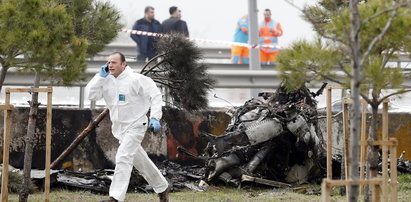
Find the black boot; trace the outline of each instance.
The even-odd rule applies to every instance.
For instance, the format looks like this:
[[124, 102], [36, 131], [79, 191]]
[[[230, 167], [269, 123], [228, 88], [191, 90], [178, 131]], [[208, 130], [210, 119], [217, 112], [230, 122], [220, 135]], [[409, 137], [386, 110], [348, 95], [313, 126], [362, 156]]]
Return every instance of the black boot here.
[[160, 202], [169, 202], [168, 193], [169, 195], [170, 189], [171, 188], [167, 188], [164, 192], [158, 194], [159, 196]]
[[99, 202], [118, 202], [118, 200], [117, 200], [112, 197], [111, 197], [107, 200], [102, 200]]

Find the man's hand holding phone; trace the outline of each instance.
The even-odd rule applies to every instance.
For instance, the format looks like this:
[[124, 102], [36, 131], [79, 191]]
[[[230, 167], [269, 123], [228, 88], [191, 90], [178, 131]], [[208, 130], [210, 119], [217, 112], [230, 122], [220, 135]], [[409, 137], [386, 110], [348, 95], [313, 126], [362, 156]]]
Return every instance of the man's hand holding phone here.
[[105, 65], [101, 66], [99, 73], [100, 76], [104, 78], [108, 76], [109, 74], [109, 72], [108, 61]]

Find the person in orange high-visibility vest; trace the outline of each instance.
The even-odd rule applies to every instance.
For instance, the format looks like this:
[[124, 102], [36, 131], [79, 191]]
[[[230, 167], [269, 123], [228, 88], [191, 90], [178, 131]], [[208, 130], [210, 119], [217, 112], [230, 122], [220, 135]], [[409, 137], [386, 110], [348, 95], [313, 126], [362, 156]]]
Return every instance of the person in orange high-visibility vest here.
[[[283, 35], [283, 31], [280, 24], [272, 19], [271, 18], [271, 10], [269, 9], [265, 9], [264, 12], [264, 19], [259, 26], [260, 35], [259, 42], [260, 45], [274, 45], [272, 46], [278, 45], [278, 37]], [[261, 64], [268, 64], [276, 62], [276, 56], [280, 50], [276, 47], [266, 47], [262, 46], [260, 49], [260, 60]]]
[[[244, 43], [248, 43], [248, 19], [247, 15], [245, 15], [240, 18], [237, 23], [233, 41], [235, 42]], [[234, 64], [248, 64], [249, 62], [249, 51], [248, 47], [240, 46], [234, 46], [236, 45], [232, 46], [231, 53], [232, 57], [231, 58], [231, 62]]]

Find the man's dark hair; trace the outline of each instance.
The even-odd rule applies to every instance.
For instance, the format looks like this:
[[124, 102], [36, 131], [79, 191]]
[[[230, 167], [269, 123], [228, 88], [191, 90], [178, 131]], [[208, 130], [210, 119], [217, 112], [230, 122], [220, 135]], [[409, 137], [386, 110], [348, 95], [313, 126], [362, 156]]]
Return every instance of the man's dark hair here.
[[271, 10], [267, 8], [267, 9], [264, 10], [264, 11], [272, 13], [271, 12]]
[[124, 54], [123, 54], [120, 52], [114, 52], [111, 54], [109, 55], [115, 55], [116, 54], [120, 55], [121, 61], [121, 62], [125, 62], [126, 61], [125, 58]]
[[171, 16], [174, 12], [178, 11], [177, 10], [177, 7], [175, 6], [173, 6], [169, 8], [169, 12]]
[[150, 6], [147, 6], [146, 8], [145, 6], [144, 13], [148, 13], [149, 10], [154, 10], [154, 7]]

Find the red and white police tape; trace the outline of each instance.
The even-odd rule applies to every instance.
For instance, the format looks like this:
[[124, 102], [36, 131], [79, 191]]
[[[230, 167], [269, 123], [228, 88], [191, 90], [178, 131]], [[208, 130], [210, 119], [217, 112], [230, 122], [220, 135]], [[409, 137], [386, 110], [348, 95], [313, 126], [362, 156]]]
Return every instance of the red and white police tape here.
[[[203, 43], [207, 43], [223, 45], [234, 46], [238, 46], [252, 48], [256, 48], [265, 47], [282, 49], [282, 46], [278, 45], [269, 45], [253, 44], [241, 43], [237, 42], [223, 41], [212, 40], [195, 38], [188, 38], [189, 40], [198, 42]], [[165, 34], [149, 32], [138, 30], [122, 29], [121, 32], [124, 32], [132, 34], [147, 36], [160, 37], [167, 37], [170, 35]]]

